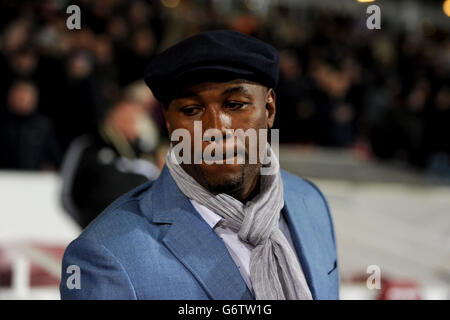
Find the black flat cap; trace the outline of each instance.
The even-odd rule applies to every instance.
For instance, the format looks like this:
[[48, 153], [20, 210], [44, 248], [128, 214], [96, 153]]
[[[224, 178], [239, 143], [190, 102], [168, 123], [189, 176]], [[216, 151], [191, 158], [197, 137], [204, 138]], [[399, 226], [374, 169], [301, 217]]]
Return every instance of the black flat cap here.
[[276, 87], [278, 80], [279, 59], [276, 49], [270, 45], [253, 37], [235, 31], [223, 30], [217, 30], [200, 33], [184, 40], [169, 48], [154, 58], [150, 63], [145, 74], [145, 82], [152, 91], [156, 99], [165, 104], [169, 102], [177, 91], [187, 86], [209, 81], [228, 81], [236, 79], [243, 79], [252, 81], [272, 88]]

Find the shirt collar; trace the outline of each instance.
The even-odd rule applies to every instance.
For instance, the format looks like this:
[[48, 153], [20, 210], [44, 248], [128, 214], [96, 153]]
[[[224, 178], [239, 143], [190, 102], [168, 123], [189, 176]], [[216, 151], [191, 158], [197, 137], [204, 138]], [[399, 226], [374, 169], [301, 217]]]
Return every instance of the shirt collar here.
[[194, 207], [211, 228], [214, 229], [219, 223], [223, 218], [208, 208], [196, 201], [197, 200], [190, 199], [191, 202]]

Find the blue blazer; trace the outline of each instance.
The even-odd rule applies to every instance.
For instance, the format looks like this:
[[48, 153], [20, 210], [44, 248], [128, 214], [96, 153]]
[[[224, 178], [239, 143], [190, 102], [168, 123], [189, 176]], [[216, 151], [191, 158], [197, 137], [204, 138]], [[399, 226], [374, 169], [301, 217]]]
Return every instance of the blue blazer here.
[[[143, 184], [115, 201], [100, 215], [67, 247], [63, 258], [60, 291], [62, 299], [187, 299], [191, 300], [210, 299], [230, 300], [254, 299], [224, 243], [196, 211], [186, 196], [181, 192], [165, 166], [158, 180]], [[293, 241], [310, 289], [314, 299], [338, 299], [339, 281], [335, 238], [332, 220], [327, 203], [320, 191], [311, 183], [282, 170], [285, 205], [282, 212], [289, 227]], [[75, 269], [71, 265], [79, 266], [79, 274]]]

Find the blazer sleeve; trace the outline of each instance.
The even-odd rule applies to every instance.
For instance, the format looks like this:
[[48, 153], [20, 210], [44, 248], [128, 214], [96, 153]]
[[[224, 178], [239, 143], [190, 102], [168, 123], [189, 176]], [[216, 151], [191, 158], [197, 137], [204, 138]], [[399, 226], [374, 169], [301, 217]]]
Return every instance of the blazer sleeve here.
[[79, 237], [68, 246], [64, 254], [62, 265], [62, 273], [60, 287], [61, 300], [82, 300], [99, 299], [103, 300], [116, 299], [137, 299], [133, 286], [126, 272], [120, 263], [108, 249], [101, 244], [87, 238]]

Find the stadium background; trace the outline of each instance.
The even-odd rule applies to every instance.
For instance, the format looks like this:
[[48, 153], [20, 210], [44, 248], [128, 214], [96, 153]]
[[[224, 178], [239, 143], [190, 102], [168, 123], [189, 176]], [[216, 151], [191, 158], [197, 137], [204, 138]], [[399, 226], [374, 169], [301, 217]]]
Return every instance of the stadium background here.
[[[0, 299], [57, 299], [61, 255], [64, 248], [81, 230], [74, 216], [69, 214], [64, 192], [70, 149], [80, 136], [97, 132], [117, 102], [125, 99], [141, 106], [139, 110], [114, 114], [119, 123], [131, 114], [152, 119], [146, 131], [151, 156], [145, 159], [159, 166], [167, 140], [160, 107], [142, 83], [143, 73], [150, 59], [163, 49], [192, 34], [209, 29], [232, 29], [253, 35], [274, 45], [280, 52], [280, 83], [277, 89], [277, 126], [280, 130], [280, 159], [282, 167], [316, 182], [328, 198], [335, 222], [343, 299], [450, 299], [450, 38], [450, 1], [377, 1], [362, 3], [352, 0], [332, 1], [284, 0], [154, 0], [11, 1], [1, 0], [0, 8]], [[381, 30], [368, 30], [366, 8], [374, 3], [381, 8]], [[81, 10], [81, 30], [68, 30], [66, 7], [77, 4]], [[379, 266], [381, 273], [381, 289], [370, 290], [366, 284], [368, 266]]]

